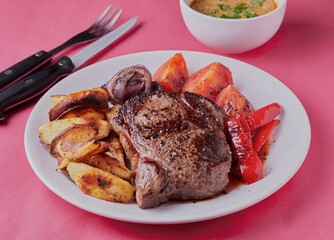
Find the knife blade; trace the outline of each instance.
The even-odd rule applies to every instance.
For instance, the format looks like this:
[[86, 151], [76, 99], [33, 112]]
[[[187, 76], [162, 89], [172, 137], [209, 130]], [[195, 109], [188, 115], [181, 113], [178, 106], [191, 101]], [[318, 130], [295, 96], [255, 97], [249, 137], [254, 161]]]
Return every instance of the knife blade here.
[[57, 82], [60, 78], [70, 74], [88, 60], [114, 42], [128, 31], [135, 23], [138, 17], [134, 17], [101, 38], [91, 44], [71, 57], [63, 56], [59, 60], [49, 67], [26, 77], [9, 86], [0, 92], [0, 120], [3, 120], [8, 109], [21, 104], [39, 95], [44, 92]]

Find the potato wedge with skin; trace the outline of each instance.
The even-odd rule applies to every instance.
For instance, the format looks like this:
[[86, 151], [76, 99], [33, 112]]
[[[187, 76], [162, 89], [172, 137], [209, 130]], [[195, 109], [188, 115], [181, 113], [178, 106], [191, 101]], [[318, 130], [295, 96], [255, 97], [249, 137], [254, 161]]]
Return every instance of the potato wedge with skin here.
[[111, 130], [110, 124], [107, 121], [94, 118], [83, 118], [87, 120], [86, 121], [85, 125], [91, 126], [98, 130], [98, 134], [95, 139], [98, 140], [102, 139], [108, 136]]
[[71, 94], [56, 104], [49, 112], [49, 117], [50, 121], [56, 120], [60, 115], [69, 110], [77, 106], [86, 106], [93, 107], [97, 109], [103, 109], [108, 108], [109, 95], [106, 89], [99, 87], [100, 88], [96, 88], [87, 90], [82, 90]]
[[113, 132], [111, 132], [107, 138], [104, 140], [107, 142], [109, 150], [109, 152], [107, 152], [108, 155], [112, 157], [117, 159], [121, 164], [125, 165], [125, 161], [124, 152], [121, 144], [117, 135]]
[[[67, 159], [68, 158], [58, 157], [62, 159], [61, 160], [61, 161], [59, 165], [56, 169], [57, 170], [66, 170], [66, 168], [68, 164], [71, 160]], [[57, 157], [57, 159], [58, 163], [59, 161]]]
[[131, 184], [124, 180], [112, 174], [99, 169], [95, 168], [83, 163], [76, 163], [70, 162], [67, 166], [67, 170], [69, 174], [73, 180], [83, 193], [101, 199], [114, 202], [129, 203], [135, 191], [135, 189]]
[[122, 161], [122, 159], [119, 159], [113, 154], [109, 151], [108, 151], [106, 152], [105, 153], [105, 154], [111, 157], [116, 159], [118, 162], [120, 164], [124, 166], [126, 166], [125, 161], [126, 160]]
[[[59, 156], [57, 157], [56, 157], [58, 164], [58, 168], [56, 170], [59, 168], [65, 159], [63, 157]], [[72, 180], [68, 173], [66, 168], [68, 163], [66, 165], [66, 167], [65, 167], [61, 169], [60, 169], [65, 176], [71, 180]]]
[[51, 98], [51, 102], [52, 106], [54, 106], [61, 101], [67, 97], [67, 95], [52, 95]]
[[78, 161], [98, 153], [105, 152], [108, 150], [108, 145], [104, 142], [97, 142], [96, 139], [98, 132], [94, 127], [86, 125], [75, 125], [70, 127], [62, 132], [57, 137], [52, 140], [50, 150], [51, 155], [59, 156], [59, 155], [70, 160]]
[[58, 120], [52, 122], [46, 123], [39, 127], [38, 129], [40, 140], [42, 143], [47, 144], [51, 144], [51, 141], [60, 133], [66, 129], [76, 124], [83, 124], [86, 122], [85, 119], [79, 118], [74, 118], [70, 119]]
[[97, 142], [94, 140], [92, 140], [88, 142], [72, 142], [64, 140], [61, 140], [60, 144], [56, 145], [57, 149], [56, 149], [60, 156], [73, 161], [80, 161], [84, 159], [94, 155], [102, 152], [106, 152], [108, 149], [107, 143], [103, 142]]
[[88, 125], [93, 127], [98, 130], [98, 135], [96, 136], [96, 140], [99, 140], [104, 138], [108, 136], [110, 131], [110, 126], [108, 122], [106, 121], [94, 118], [70, 118], [68, 119], [64, 119], [52, 121], [53, 122], [43, 124], [38, 130], [41, 143], [43, 143], [49, 145], [56, 136], [66, 129], [72, 126], [77, 124]]
[[63, 140], [69, 142], [77, 142], [82, 143], [89, 142], [95, 139], [98, 133], [98, 130], [91, 126], [85, 125], [73, 125], [63, 131], [53, 139], [51, 143], [50, 150], [51, 155], [60, 155], [58, 150], [59, 150]]
[[106, 113], [107, 119], [109, 123], [113, 118], [114, 118], [118, 116], [118, 113], [121, 107], [121, 105], [117, 104], [108, 111]]
[[79, 107], [75, 107], [65, 112], [58, 117], [58, 119], [65, 119], [72, 118], [85, 117], [94, 118], [98, 119], [105, 120], [107, 119], [106, 114], [103, 112], [90, 107], [84, 106], [77, 106]]
[[88, 158], [86, 158], [82, 161], [81, 162], [100, 169], [107, 172], [112, 173], [121, 178], [126, 180], [130, 180], [132, 177], [133, 173], [129, 170], [115, 158], [111, 157], [105, 153], [99, 153], [101, 154], [96, 154]]

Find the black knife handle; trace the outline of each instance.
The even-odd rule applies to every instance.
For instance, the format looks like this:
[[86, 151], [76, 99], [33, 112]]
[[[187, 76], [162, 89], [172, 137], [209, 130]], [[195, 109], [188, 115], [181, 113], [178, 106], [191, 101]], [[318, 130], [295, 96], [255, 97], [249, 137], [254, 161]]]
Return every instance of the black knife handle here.
[[40, 51], [36, 53], [12, 66], [0, 73], [0, 89], [4, 88], [4, 87], [8, 86], [21, 78], [22, 78], [28, 74], [41, 67], [47, 63], [52, 59], [52, 54], [48, 52], [44, 51]]
[[74, 67], [71, 61], [67, 56], [62, 57], [55, 63], [49, 67], [26, 77], [18, 81], [0, 92], [0, 119], [4, 119], [5, 111], [10, 108], [20, 104], [44, 92], [59, 80], [60, 77], [70, 74], [74, 69]]

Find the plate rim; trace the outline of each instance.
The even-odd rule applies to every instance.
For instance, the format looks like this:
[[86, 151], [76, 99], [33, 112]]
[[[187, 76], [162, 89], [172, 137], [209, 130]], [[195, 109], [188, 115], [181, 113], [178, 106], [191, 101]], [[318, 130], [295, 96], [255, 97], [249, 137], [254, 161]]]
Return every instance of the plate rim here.
[[[196, 222], [212, 219], [234, 213], [247, 208], [265, 199], [280, 189], [293, 177], [300, 168], [305, 160], [309, 150], [311, 139], [311, 125], [306, 111], [303, 105], [296, 95], [282, 82], [274, 76], [263, 70], [248, 63], [235, 59], [211, 53], [182, 50], [159, 50], [157, 51], [150, 51], [134, 53], [119, 56], [95, 63], [80, 70], [70, 75], [71, 76], [84, 69], [87, 71], [93, 69], [99, 64], [108, 64], [105, 62], [109, 62], [117, 61], [118, 58], [126, 58], [143, 54], [154, 54], [169, 53], [174, 54], [178, 52], [189, 54], [201, 54], [208, 55], [222, 59], [228, 59], [228, 61], [233, 61], [237, 64], [245, 64], [252, 68], [252, 70], [261, 72], [268, 75], [284, 88], [292, 94], [297, 101], [304, 115], [307, 125], [308, 138], [305, 146], [306, 150], [303, 155], [303, 160], [299, 162], [299, 166], [294, 169], [288, 178], [277, 181], [273, 189], [265, 194], [261, 195], [254, 201], [237, 208], [231, 209], [223, 214], [218, 212], [209, 216], [192, 218], [188, 218], [185, 216], [181, 219], [175, 220], [149, 219], [145, 220], [141, 219], [139, 221], [136, 217], [122, 216], [113, 216], [97, 211], [90, 210], [79, 204], [74, 200], [64, 195], [48, 182], [38, 170], [33, 160], [29, 149], [28, 128], [30, 126], [34, 112], [43, 98], [54, 86], [44, 93], [41, 98], [34, 107], [27, 121], [24, 134], [24, 141], [25, 151], [30, 165], [33, 170], [39, 179], [53, 192], [64, 200], [74, 205], [75, 206], [92, 213], [109, 218], [127, 222], [151, 224], [174, 224]], [[59, 84], [58, 82], [55, 86]]]

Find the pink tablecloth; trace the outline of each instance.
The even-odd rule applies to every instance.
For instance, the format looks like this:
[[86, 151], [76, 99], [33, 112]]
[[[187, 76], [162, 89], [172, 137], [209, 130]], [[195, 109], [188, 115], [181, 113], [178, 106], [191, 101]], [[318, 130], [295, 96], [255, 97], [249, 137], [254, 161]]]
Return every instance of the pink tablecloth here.
[[[0, 201], [0, 239], [226, 239], [334, 239], [334, 179], [332, 175], [334, 171], [333, 104], [330, 99], [333, 89], [334, 22], [331, 16], [332, 0], [315, 1], [311, 0], [288, 1], [287, 12], [283, 24], [276, 35], [268, 43], [257, 49], [243, 54], [228, 56], [247, 62], [268, 72], [279, 79], [295, 93], [305, 107], [310, 119], [312, 130], [312, 139], [308, 156], [297, 174], [280, 190], [265, 200], [245, 210], [213, 220], [189, 224], [173, 225], [148, 225], [128, 223], [101, 217], [80, 209], [59, 198], [44, 185], [33, 172], [26, 158], [23, 141], [25, 124], [36, 101], [13, 113], [5, 123], [0, 125], [1, 192]], [[108, 5], [111, 1], [72, 0], [45, 1], [39, 0], [13, 1], [2, 1], [0, 12], [0, 71], [40, 49], [50, 50], [75, 33], [91, 24], [100, 12]], [[139, 16], [140, 28], [94, 61], [99, 61], [121, 55], [138, 52], [157, 50], [190, 50], [220, 54], [196, 41], [185, 27], [180, 13], [178, 0], [168, 1], [159, 1], [113, 0], [112, 5], [125, 9], [121, 20], [124, 21], [135, 15]], [[71, 55], [81, 47], [64, 52]]]

